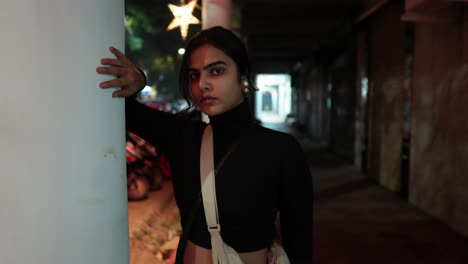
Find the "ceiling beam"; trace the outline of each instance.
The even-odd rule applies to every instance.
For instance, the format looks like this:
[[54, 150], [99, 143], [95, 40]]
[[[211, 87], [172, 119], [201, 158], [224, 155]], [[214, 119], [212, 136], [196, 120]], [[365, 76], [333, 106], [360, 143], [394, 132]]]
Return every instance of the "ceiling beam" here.
[[323, 34], [330, 31], [336, 26], [336, 20], [322, 21], [318, 21], [311, 19], [300, 19], [290, 18], [283, 21], [277, 21], [276, 23], [271, 21], [257, 21], [253, 22], [249, 21], [243, 22], [243, 28], [245, 33], [250, 34], [302, 34], [300, 35], [309, 34], [313, 34], [318, 33]]

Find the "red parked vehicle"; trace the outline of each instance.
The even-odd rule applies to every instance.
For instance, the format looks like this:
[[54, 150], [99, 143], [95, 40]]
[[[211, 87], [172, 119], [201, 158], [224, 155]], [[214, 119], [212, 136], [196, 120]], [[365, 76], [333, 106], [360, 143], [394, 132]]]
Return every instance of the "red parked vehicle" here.
[[165, 155], [157, 152], [156, 148], [152, 145], [132, 132], [127, 132], [126, 152], [127, 170], [127, 184], [128, 200], [132, 201], [146, 199], [151, 191], [160, 189], [164, 178], [171, 178], [171, 171], [169, 162]]

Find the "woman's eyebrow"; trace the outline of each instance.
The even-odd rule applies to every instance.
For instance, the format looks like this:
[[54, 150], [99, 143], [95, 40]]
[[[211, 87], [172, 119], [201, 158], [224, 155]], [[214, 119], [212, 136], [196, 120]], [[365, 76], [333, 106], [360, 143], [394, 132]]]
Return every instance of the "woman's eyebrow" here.
[[223, 61], [216, 61], [214, 62], [213, 62], [203, 67], [204, 71], [205, 70], [214, 66], [221, 65], [228, 65]]
[[[210, 63], [207, 65], [203, 67], [203, 70], [205, 70], [218, 65], [227, 65], [227, 63], [223, 61], [217, 61]], [[187, 71], [198, 71], [198, 69], [192, 68], [188, 68]]]

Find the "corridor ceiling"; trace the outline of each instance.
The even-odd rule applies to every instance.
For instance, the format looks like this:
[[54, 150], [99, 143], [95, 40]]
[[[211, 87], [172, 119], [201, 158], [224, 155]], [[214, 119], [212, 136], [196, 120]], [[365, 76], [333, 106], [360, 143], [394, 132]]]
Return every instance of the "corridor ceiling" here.
[[268, 73], [287, 72], [303, 60], [312, 56], [320, 49], [349, 36], [363, 1], [359, 0], [233, 0], [240, 8], [241, 23], [240, 31], [247, 43], [253, 66], [254, 71]]

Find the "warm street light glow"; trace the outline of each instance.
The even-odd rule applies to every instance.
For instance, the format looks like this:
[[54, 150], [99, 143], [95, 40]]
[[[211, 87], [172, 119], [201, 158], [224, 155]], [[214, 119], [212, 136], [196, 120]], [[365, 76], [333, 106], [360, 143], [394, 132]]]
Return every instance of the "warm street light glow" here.
[[188, 32], [189, 24], [200, 24], [200, 20], [196, 18], [196, 17], [192, 15], [194, 9], [197, 2], [198, 1], [194, 0], [183, 6], [176, 6], [168, 3], [168, 6], [173, 14], [174, 18], [171, 22], [167, 28], [167, 30], [171, 30], [178, 27], [180, 28], [181, 36], [185, 40]]

